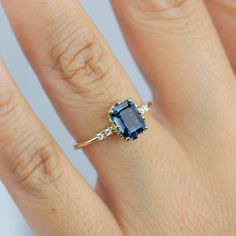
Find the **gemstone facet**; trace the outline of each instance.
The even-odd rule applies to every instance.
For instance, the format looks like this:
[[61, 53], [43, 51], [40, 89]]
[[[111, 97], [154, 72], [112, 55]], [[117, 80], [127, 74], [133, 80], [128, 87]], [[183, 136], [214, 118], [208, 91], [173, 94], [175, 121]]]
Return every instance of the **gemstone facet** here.
[[120, 134], [124, 139], [129, 140], [138, 138], [139, 134], [143, 133], [147, 128], [147, 126], [143, 118], [138, 109], [134, 103], [131, 99], [128, 99], [119, 104], [115, 104], [112, 108], [110, 115], [111, 120], [117, 128]]

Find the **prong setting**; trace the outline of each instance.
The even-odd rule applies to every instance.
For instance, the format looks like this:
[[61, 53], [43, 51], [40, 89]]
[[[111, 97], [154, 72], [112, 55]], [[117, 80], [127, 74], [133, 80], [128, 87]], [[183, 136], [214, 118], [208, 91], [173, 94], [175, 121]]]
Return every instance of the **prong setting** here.
[[137, 104], [134, 103], [132, 99], [128, 99], [117, 103], [113, 106], [112, 107], [109, 112], [109, 119], [112, 124], [115, 128], [117, 134], [123, 139], [127, 141], [137, 139], [147, 128], [145, 121], [144, 123], [145, 117], [142, 115], [149, 110], [148, 109], [147, 106], [143, 106], [140, 108], [138, 108]]

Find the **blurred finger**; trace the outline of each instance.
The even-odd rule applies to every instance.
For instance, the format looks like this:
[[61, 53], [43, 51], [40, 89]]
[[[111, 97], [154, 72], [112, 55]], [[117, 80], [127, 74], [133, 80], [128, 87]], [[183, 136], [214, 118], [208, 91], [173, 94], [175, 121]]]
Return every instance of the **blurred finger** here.
[[97, 235], [98, 231], [102, 235], [120, 235], [118, 226], [110, 213], [102, 202], [71, 165], [55, 142], [35, 116], [30, 108], [15, 86], [2, 62], [0, 60], [0, 178], [6, 186], [33, 229], [37, 235], [46, 235], [50, 236], [55, 235]]

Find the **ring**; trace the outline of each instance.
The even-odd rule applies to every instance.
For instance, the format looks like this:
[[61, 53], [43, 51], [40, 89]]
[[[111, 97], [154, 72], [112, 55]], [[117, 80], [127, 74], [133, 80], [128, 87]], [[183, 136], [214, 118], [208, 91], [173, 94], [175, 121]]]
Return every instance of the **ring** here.
[[128, 141], [137, 139], [138, 137], [148, 129], [145, 119], [144, 114], [149, 111], [152, 104], [151, 102], [145, 104], [140, 107], [137, 106], [132, 99], [127, 99], [117, 103], [113, 105], [109, 111], [109, 120], [111, 124], [109, 126], [98, 133], [94, 137], [89, 140], [82, 142], [78, 142], [74, 147], [75, 149], [79, 149], [89, 145], [98, 141], [102, 141], [113, 134], [118, 134], [122, 140]]

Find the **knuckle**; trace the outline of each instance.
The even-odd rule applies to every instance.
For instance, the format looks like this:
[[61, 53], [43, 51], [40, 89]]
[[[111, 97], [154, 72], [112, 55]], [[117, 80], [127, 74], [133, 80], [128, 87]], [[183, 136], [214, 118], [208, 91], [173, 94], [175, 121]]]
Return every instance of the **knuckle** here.
[[145, 1], [137, 0], [131, 0], [132, 4], [129, 8], [130, 13], [129, 16], [133, 25], [138, 25], [138, 27], [146, 31], [150, 34], [168, 36], [175, 37], [179, 38], [187, 35], [191, 36], [188, 40], [193, 40], [201, 38], [204, 38], [206, 33], [212, 29], [211, 21], [205, 20], [202, 13], [204, 9], [201, 9], [204, 7], [200, 1], [188, 0], [143, 0]]
[[[94, 38], [93, 33], [86, 30], [80, 34], [76, 35], [75, 44], [73, 44], [67, 49], [60, 55], [58, 59], [59, 63], [58, 62], [61, 71], [66, 78], [72, 78], [75, 76], [83, 77], [87, 76], [92, 75], [93, 72], [98, 72], [100, 71], [95, 69], [96, 63], [98, 63], [103, 56], [103, 51], [99, 43]], [[97, 68], [102, 70], [104, 68]]]
[[139, 0], [135, 0], [134, 3], [131, 8], [133, 10], [133, 14], [132, 15], [134, 19], [140, 23], [146, 22], [146, 21], [150, 22], [154, 21], [156, 22], [157, 20], [162, 21], [172, 22], [173, 20], [177, 21], [182, 19], [189, 18], [195, 12], [195, 8], [197, 1], [189, 0], [142, 0], [144, 1]]
[[179, 8], [187, 2], [189, 0], [138, 0], [137, 2], [136, 0], [136, 5], [140, 8], [145, 11], [147, 10], [148, 11], [152, 10], [161, 11], [175, 8]]
[[59, 73], [65, 81], [81, 95], [86, 93], [88, 95], [92, 89], [94, 95], [94, 89], [99, 87], [97, 83], [103, 82], [102, 88], [109, 86], [110, 82], [106, 80], [108, 79], [113, 72], [112, 69], [112, 63], [109, 58], [107, 50], [102, 44], [97, 37], [95, 33], [91, 29], [86, 27], [81, 26], [74, 29], [74, 32], [68, 37], [62, 36], [66, 39], [53, 48], [52, 53], [53, 57], [55, 60], [54, 70], [59, 71]]
[[33, 135], [35, 131], [23, 140], [17, 144], [12, 149], [12, 145], [8, 145], [5, 149], [5, 155], [9, 169], [12, 174], [14, 179], [17, 184], [25, 189], [30, 190], [36, 190], [40, 189], [43, 185], [52, 184], [60, 177], [62, 173], [62, 169], [59, 163], [55, 145], [53, 141], [49, 141], [48, 139], [38, 135]]

